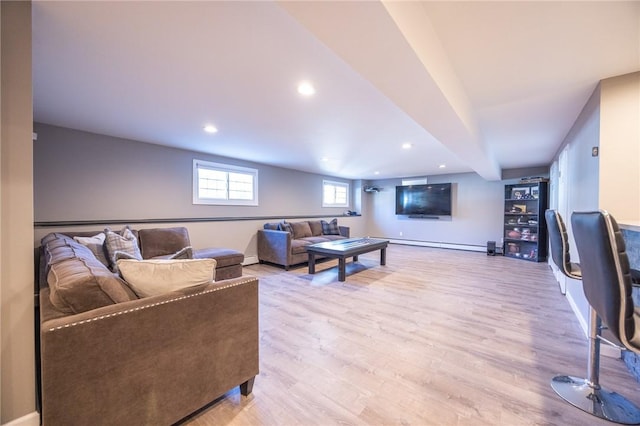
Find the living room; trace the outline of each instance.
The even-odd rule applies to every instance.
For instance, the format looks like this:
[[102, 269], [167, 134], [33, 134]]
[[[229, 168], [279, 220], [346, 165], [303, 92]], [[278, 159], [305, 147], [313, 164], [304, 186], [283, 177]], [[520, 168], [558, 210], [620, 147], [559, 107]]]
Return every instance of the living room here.
[[[244, 253], [248, 265], [257, 262], [256, 233], [266, 221], [286, 219], [292, 221], [313, 217], [338, 218], [339, 222], [350, 227], [352, 235], [372, 235], [419, 247], [448, 246], [478, 253], [485, 250], [487, 240], [501, 241], [504, 185], [518, 182], [522, 177], [545, 176], [558, 183], [559, 158], [564, 148], [570, 146], [566, 153], [570, 169], [568, 185], [571, 189], [568, 211], [606, 207], [625, 221], [632, 222], [640, 218], [638, 211], [640, 180], [635, 178], [640, 162], [637, 144], [637, 100], [638, 66], [588, 82], [592, 88], [555, 146], [555, 151], [543, 165], [504, 168], [497, 180], [486, 179], [475, 171], [417, 172], [386, 177], [345, 177], [329, 172], [311, 172], [208, 152], [165, 146], [124, 136], [120, 137], [66, 127], [63, 122], [46, 124], [33, 119], [32, 112], [9, 122], [3, 118], [2, 267], [2, 424], [7, 423], [33, 412], [33, 342], [22, 342], [17, 336], [30, 334], [33, 327], [32, 311], [33, 262], [24, 262], [24, 252], [32, 253], [41, 237], [67, 223], [68, 228], [96, 229], [101, 224], [120, 224], [124, 222], [144, 226], [188, 226], [193, 245], [200, 247], [215, 245], [236, 249]], [[260, 206], [199, 206], [191, 204], [193, 158], [259, 169]], [[453, 214], [451, 220], [410, 219], [397, 217], [393, 210], [396, 185], [400, 185], [403, 178], [427, 178], [430, 183], [452, 182], [454, 189]], [[27, 87], [26, 93], [31, 93], [30, 62], [14, 50], [9, 50], [22, 59], [12, 63], [25, 65], [16, 81], [3, 83], [3, 116], [20, 104], [29, 112], [38, 106], [5, 87]], [[349, 184], [352, 196], [349, 208], [358, 212], [359, 216], [344, 216], [345, 208], [322, 208], [322, 182], [326, 178]], [[570, 282], [567, 289], [575, 315], [585, 321], [586, 309], [579, 284]], [[631, 94], [631, 108], [626, 107], [617, 101], [620, 92]], [[11, 11], [3, 4], [3, 57], [5, 53], [5, 18]], [[16, 74], [3, 66], [3, 80]], [[600, 147], [601, 158], [591, 156], [593, 146]], [[380, 192], [363, 192], [365, 186], [376, 186]], [[24, 147], [25, 134], [30, 140], [35, 137], [30, 147]], [[11, 100], [11, 110], [4, 104]]]

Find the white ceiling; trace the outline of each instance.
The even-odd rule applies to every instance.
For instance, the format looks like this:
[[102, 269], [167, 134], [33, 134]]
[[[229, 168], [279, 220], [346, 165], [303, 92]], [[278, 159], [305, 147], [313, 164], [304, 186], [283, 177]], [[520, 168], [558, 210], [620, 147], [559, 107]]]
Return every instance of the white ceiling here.
[[[98, 2], [33, 1], [34, 121], [339, 177], [361, 179], [419, 176], [474, 171], [488, 180], [500, 179], [501, 169], [548, 165], [591, 93], [601, 79], [640, 70], [640, 2], [587, 1], [441, 2], [314, 2], [219, 2]], [[295, 90], [300, 80], [312, 81], [317, 95], [304, 99]], [[206, 123], [214, 123], [220, 131], [213, 136], [201, 131]], [[400, 149], [403, 142], [412, 142], [412, 150]]]

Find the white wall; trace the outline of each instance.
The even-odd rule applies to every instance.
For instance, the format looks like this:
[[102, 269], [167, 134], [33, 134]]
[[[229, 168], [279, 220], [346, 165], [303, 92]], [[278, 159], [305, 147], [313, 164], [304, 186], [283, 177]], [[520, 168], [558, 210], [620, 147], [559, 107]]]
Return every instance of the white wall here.
[[0, 2], [1, 87], [0, 188], [0, 332], [1, 339], [0, 362], [0, 424], [20, 419], [24, 425], [29, 421], [36, 424], [39, 419], [35, 410], [34, 326], [33, 231], [32, 125], [31, 38], [31, 2]]

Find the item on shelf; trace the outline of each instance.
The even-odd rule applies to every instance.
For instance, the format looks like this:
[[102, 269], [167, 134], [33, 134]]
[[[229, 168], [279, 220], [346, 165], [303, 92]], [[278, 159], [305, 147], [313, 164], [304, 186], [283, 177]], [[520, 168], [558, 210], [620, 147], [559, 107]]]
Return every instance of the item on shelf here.
[[[530, 261], [539, 262], [546, 260], [547, 252], [547, 246], [546, 231], [544, 219], [544, 213], [547, 207], [548, 180], [536, 177], [524, 179], [517, 184], [505, 185], [504, 196], [504, 234], [506, 239], [504, 256]], [[543, 219], [539, 220], [542, 214]]]
[[521, 233], [519, 232], [518, 228], [514, 228], [514, 229], [507, 232], [507, 237], [510, 238], [517, 239], [521, 237]]
[[527, 177], [525, 178], [521, 178], [520, 183], [535, 183], [548, 182], [548, 179], [543, 177]]

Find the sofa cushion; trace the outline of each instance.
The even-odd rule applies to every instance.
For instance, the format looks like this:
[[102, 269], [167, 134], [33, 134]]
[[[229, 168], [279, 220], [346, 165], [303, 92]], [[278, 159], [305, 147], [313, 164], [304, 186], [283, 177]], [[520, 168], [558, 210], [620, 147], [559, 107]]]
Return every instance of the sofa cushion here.
[[319, 243], [330, 241], [330, 236], [314, 236], [310, 237], [306, 237], [301, 239], [302, 241], [306, 241], [310, 244], [314, 244]]
[[105, 229], [105, 236], [106, 234], [105, 245], [109, 260], [111, 269], [115, 272], [117, 271], [117, 263], [116, 252], [123, 252], [130, 255], [135, 259], [142, 260], [142, 256], [138, 247], [137, 239], [129, 227], [125, 227], [118, 233], [114, 232], [108, 228]]
[[244, 254], [236, 250], [223, 248], [207, 248], [203, 249], [198, 249], [194, 251], [193, 258], [211, 258], [217, 261], [216, 268], [221, 268], [231, 266], [240, 265], [244, 260]]
[[303, 239], [293, 239], [291, 242], [291, 253], [293, 254], [297, 254], [306, 253], [306, 251], [305, 247], [312, 243]]
[[50, 301], [55, 308], [64, 313], [79, 313], [113, 304], [138, 299], [122, 279], [115, 275], [103, 264], [98, 260], [88, 248], [70, 238], [58, 233], [56, 238], [48, 238], [44, 248], [44, 252], [48, 266], [47, 280], [50, 291]]
[[308, 222], [304, 221], [300, 222], [295, 222], [290, 224], [293, 230], [293, 238], [295, 239], [307, 237], [312, 237], [312, 232]]
[[325, 238], [329, 241], [333, 241], [342, 239], [346, 239], [347, 237], [342, 236], [344, 235], [323, 235], [323, 238]]
[[279, 223], [266, 223], [263, 225], [263, 229], [268, 230], [280, 230], [279, 227]]
[[153, 259], [164, 259], [168, 260], [177, 259], [192, 259], [194, 258], [193, 253], [193, 249], [191, 246], [187, 246], [176, 252], [171, 254], [159, 256], [154, 257]]
[[320, 220], [316, 220], [318, 221], [310, 221], [308, 222], [312, 233], [312, 236], [318, 236], [322, 235], [323, 231], [322, 224]]
[[187, 228], [183, 227], [174, 227], [170, 228], [163, 228], [141, 229], [138, 232], [138, 236], [141, 254], [143, 259], [157, 258], [155, 257], [173, 255], [184, 248], [191, 245]]
[[278, 230], [284, 231], [293, 234], [292, 224], [285, 221], [278, 223]]
[[321, 220], [323, 231], [322, 233], [325, 235], [340, 235], [340, 232], [338, 224], [337, 218], [335, 218], [329, 222], [324, 221], [326, 220]]
[[102, 232], [93, 236], [87, 237], [79, 236], [75, 236], [74, 240], [90, 249], [97, 259], [106, 266], [109, 266], [109, 262], [106, 255], [105, 250], [104, 244], [106, 235]]
[[212, 259], [186, 259], [176, 260], [157, 259], [137, 260], [119, 260], [117, 265], [123, 277], [139, 297], [147, 297], [166, 293], [188, 287], [213, 282], [215, 277], [216, 260]]

